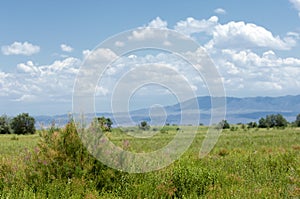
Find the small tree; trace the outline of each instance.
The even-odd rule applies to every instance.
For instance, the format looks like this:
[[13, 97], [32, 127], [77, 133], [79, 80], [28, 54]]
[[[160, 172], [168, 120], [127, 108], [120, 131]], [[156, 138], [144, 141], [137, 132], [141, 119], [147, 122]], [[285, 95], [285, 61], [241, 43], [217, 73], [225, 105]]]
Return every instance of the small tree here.
[[256, 128], [257, 127], [257, 123], [255, 122], [250, 122], [246, 125], [248, 125], [248, 128]]
[[288, 123], [288, 121], [280, 114], [276, 114], [278, 115], [270, 114], [272, 115], [267, 115], [266, 118], [261, 118], [259, 121], [259, 125], [257, 126], [261, 128], [265, 128], [282, 127], [286, 127]]
[[275, 126], [278, 127], [286, 127], [288, 125], [288, 121], [280, 114], [276, 114], [278, 115], [275, 115]]
[[298, 114], [295, 121], [295, 125], [298, 127], [300, 127], [300, 114]]
[[96, 118], [96, 120], [100, 126], [101, 130], [104, 131], [111, 131], [111, 128], [113, 123], [110, 118], [106, 118], [102, 116], [103, 117], [100, 117]]
[[142, 121], [139, 125], [139, 128], [143, 130], [149, 130], [150, 128], [150, 127], [146, 121]]
[[267, 127], [266, 119], [265, 118], [261, 118], [259, 121], [258, 127], [261, 128], [267, 128], [268, 126]]
[[35, 128], [34, 123], [35, 125], [35, 119], [32, 117], [27, 113], [22, 113], [13, 118], [10, 125], [12, 129], [15, 134], [34, 134], [36, 129]]
[[10, 134], [11, 132], [10, 130], [9, 119], [6, 115], [2, 115], [0, 118], [0, 134]]
[[229, 129], [230, 128], [230, 124], [226, 121], [228, 120], [222, 120], [221, 123], [222, 128], [225, 129]]

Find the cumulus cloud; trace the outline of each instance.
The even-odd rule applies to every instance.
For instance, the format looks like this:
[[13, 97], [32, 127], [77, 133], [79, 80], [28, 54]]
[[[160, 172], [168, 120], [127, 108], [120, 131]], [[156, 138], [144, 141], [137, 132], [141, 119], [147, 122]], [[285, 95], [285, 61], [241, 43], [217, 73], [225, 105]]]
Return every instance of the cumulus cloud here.
[[175, 25], [174, 29], [177, 31], [187, 35], [190, 35], [194, 33], [206, 32], [207, 34], [211, 34], [213, 30], [218, 24], [218, 17], [214, 16], [213, 16], [207, 20], [203, 19], [201, 20], [197, 20], [191, 17], [189, 17], [185, 20], [180, 21]]
[[20, 43], [22, 42], [14, 42], [13, 44], [4, 46], [1, 47], [2, 53], [5, 55], [23, 55], [30, 56], [30, 55], [38, 53], [40, 51], [40, 47], [36, 45], [34, 45], [28, 42]]
[[294, 46], [295, 46], [299, 37], [296, 33], [289, 32], [287, 35], [282, 38], [279, 36], [273, 35], [271, 31], [268, 30], [261, 26], [251, 23], [246, 23], [242, 21], [237, 22], [233, 21], [223, 24], [219, 23], [218, 18], [219, 17], [213, 16], [207, 20], [206, 19], [198, 20], [190, 17], [185, 20], [178, 22], [174, 28], [178, 31], [184, 34], [189, 35], [196, 33], [204, 33], [211, 37], [210, 41], [206, 44], [206, 48], [210, 49], [219, 48], [231, 48], [244, 49], [258, 47], [264, 48], [268, 48], [280, 50], [290, 50]]
[[158, 17], [156, 18], [150, 22], [149, 23], [147, 27], [154, 28], [167, 28], [167, 21], [162, 20], [160, 17]]
[[242, 22], [230, 22], [226, 24], [218, 24], [214, 29], [212, 33], [214, 39], [211, 41], [211, 45], [220, 47], [221, 48], [242, 48], [263, 47], [281, 50], [288, 50], [295, 45], [295, 41], [292, 37], [288, 37], [282, 39], [278, 36], [274, 36], [271, 32], [263, 27], [259, 26], [255, 24]]
[[[296, 45], [300, 37], [297, 32], [288, 32], [282, 36], [275, 35], [264, 27], [251, 23], [233, 21], [221, 24], [217, 16], [213, 16], [207, 19], [196, 19], [191, 17], [177, 22], [173, 29], [197, 39], [199, 33], [206, 35], [208, 39], [205, 47], [208, 51], [221, 75], [228, 95], [238, 96], [299, 94], [300, 84], [300, 59], [292, 57], [281, 57], [276, 50], [289, 50]], [[119, 58], [115, 52], [107, 48], [100, 48], [95, 51], [87, 50], [82, 51], [84, 62], [94, 67], [110, 64], [107, 68], [99, 84], [95, 87], [94, 79], [100, 77], [96, 70], [89, 74], [86, 84], [81, 86], [86, 90], [92, 89], [100, 97], [109, 97], [118, 81], [130, 70], [141, 67], [143, 74], [131, 72], [124, 80], [122, 86], [131, 89], [134, 82], [150, 79], [154, 81], [162, 81], [178, 87], [178, 90], [184, 90], [178, 82], [184, 78], [187, 80], [192, 90], [199, 95], [208, 94], [208, 89], [203, 80], [195, 70], [179, 57], [172, 54], [164, 53], [145, 54], [133, 53]], [[71, 98], [74, 82], [79, 70], [82, 60], [72, 57], [65, 57], [48, 64], [40, 65], [31, 60], [17, 64], [15, 72], [8, 73], [0, 71], [0, 97], [19, 102], [41, 101], [50, 102], [60, 100], [67, 100]], [[137, 29], [126, 39], [138, 41], [148, 38], [153, 38], [162, 41], [161, 45], [172, 45], [166, 35], [159, 35], [152, 28], [167, 28], [167, 22], [158, 17], [153, 20], [142, 29]], [[30, 55], [34, 52], [29, 50], [31, 44], [15, 42], [11, 45], [2, 47], [3, 54], [17, 54]], [[111, 46], [126, 47], [126, 41], [114, 41]], [[162, 96], [161, 92], [145, 88], [145, 92], [152, 96], [156, 94]], [[61, 47], [62, 51], [71, 52], [72, 47], [62, 43]], [[174, 69], [172, 75], [168, 74], [168, 67]], [[156, 65], [156, 70], [150, 67]]]
[[290, 2], [291, 3], [292, 3], [294, 7], [298, 12], [298, 16], [300, 17], [300, 0], [289, 0]]
[[128, 40], [138, 40], [138, 41], [147, 39], [152, 38], [164, 38], [167, 36], [165, 35], [157, 34], [157, 31], [153, 30], [154, 29], [166, 29], [168, 24], [167, 23], [167, 22], [158, 17], [153, 20], [149, 22], [146, 26], [139, 28], [141, 29], [135, 30], [133, 31], [131, 36], [129, 36]]
[[62, 51], [67, 52], [72, 52], [73, 50], [74, 49], [70, 46], [65, 44], [61, 44], [60, 46]]
[[239, 51], [231, 49], [223, 49], [216, 55], [214, 60], [220, 72], [224, 79], [225, 86], [228, 94], [237, 96], [254, 95], [281, 95], [294, 93], [298, 94], [300, 86], [300, 81], [298, 77], [300, 74], [300, 59], [291, 57], [283, 58], [279, 57], [274, 51], [268, 50], [260, 54], [255, 53], [250, 50], [243, 50]]
[[32, 61], [28, 61], [25, 63], [19, 63], [17, 66], [17, 73], [5, 73], [0, 71], [0, 79], [1, 95], [10, 97], [12, 101], [22, 101], [26, 102], [33, 101], [40, 101], [47, 100], [48, 102], [57, 100], [64, 96], [71, 95], [75, 78], [78, 72], [81, 61], [78, 58], [69, 57], [62, 60], [55, 60], [52, 64], [46, 65], [37, 65]]
[[222, 8], [218, 8], [213, 11], [217, 14], [226, 14], [226, 10], [225, 10]]

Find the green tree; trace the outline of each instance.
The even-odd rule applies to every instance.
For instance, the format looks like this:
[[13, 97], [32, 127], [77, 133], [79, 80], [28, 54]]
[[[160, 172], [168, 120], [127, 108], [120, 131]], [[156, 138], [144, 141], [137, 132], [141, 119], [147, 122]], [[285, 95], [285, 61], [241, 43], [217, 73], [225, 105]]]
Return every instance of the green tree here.
[[99, 124], [102, 131], [111, 131], [111, 128], [113, 123], [110, 118], [106, 118], [104, 116], [96, 118], [97, 123]]
[[0, 118], [0, 134], [10, 134], [11, 132], [10, 130], [9, 119], [6, 115], [2, 115]]
[[295, 121], [295, 125], [298, 127], [300, 127], [300, 114], [298, 114]]
[[280, 114], [274, 115], [276, 114], [270, 114], [272, 115], [267, 115], [266, 118], [261, 118], [259, 121], [259, 125], [257, 126], [261, 128], [265, 128], [282, 127], [286, 127], [288, 123], [288, 121]]
[[257, 127], [257, 123], [255, 122], [250, 122], [246, 125], [248, 125], [248, 128], [256, 128]]
[[34, 134], [36, 129], [35, 128], [35, 119], [32, 117], [27, 113], [22, 113], [13, 118], [10, 125], [13, 131], [13, 133], [18, 134]]
[[268, 126], [267, 127], [266, 119], [265, 118], [261, 118], [259, 121], [258, 127], [261, 128], [267, 128]]
[[228, 120], [222, 120], [221, 123], [223, 129], [229, 129], [230, 128], [230, 124], [226, 121]]
[[281, 114], [277, 114], [275, 117], [275, 126], [278, 127], [286, 127], [288, 124], [288, 122]]
[[139, 128], [143, 130], [149, 130], [150, 128], [150, 127], [146, 121], [142, 121], [139, 125]]

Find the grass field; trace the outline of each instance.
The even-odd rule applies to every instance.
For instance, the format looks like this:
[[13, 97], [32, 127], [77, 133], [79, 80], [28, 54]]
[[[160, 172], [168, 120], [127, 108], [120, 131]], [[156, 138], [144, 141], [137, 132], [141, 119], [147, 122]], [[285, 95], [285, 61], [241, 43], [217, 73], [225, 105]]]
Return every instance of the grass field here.
[[[54, 171], [49, 159], [60, 168], [72, 168], [72, 158], [58, 154], [68, 154], [62, 146], [58, 143], [43, 154], [43, 150], [38, 148], [39, 135], [18, 136], [12, 135], [0, 135], [0, 198], [300, 198], [300, 128], [274, 129], [246, 129], [224, 130], [216, 145], [209, 155], [201, 159], [199, 157], [199, 151], [206, 132], [207, 127], [200, 127], [192, 144], [182, 157], [166, 168], [153, 172], [141, 174], [130, 174], [121, 172], [101, 166], [99, 170], [92, 173], [86, 172], [92, 165], [91, 161], [82, 163], [83, 166], [79, 168], [75, 166], [75, 174], [64, 177], [61, 170]], [[144, 139], [135, 139], [116, 129], [106, 135], [117, 145], [122, 146], [126, 139], [130, 144], [127, 150], [142, 152], [156, 150], [171, 141], [176, 133], [176, 127], [169, 127], [165, 131], [157, 132], [152, 138]], [[33, 158], [26, 162], [27, 155], [35, 153], [43, 159], [37, 160]], [[59, 132], [55, 132], [50, 135], [56, 138]], [[82, 157], [78, 159], [74, 156], [75, 161], [82, 161]], [[59, 148], [60, 152], [53, 150]], [[61, 132], [68, 132], [63, 130]]]

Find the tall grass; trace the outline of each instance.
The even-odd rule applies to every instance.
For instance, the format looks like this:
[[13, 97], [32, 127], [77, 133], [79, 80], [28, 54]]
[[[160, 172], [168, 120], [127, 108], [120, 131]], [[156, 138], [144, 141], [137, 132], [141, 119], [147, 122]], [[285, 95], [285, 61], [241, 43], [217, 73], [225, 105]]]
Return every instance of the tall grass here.
[[[74, 123], [69, 123], [65, 128], [45, 130], [41, 132], [40, 136], [34, 135], [13, 137], [13, 135], [5, 135], [0, 137], [1, 154], [0, 171], [0, 198], [294, 198], [300, 197], [300, 129], [295, 128], [279, 129], [243, 129], [239, 127], [232, 130], [224, 130], [217, 144], [211, 153], [203, 159], [199, 159], [198, 155], [207, 127], [200, 127], [194, 142], [181, 158], [166, 168], [157, 171], [141, 174], [134, 174], [124, 173], [107, 167], [90, 155], [82, 144], [79, 138]], [[105, 134], [117, 145], [127, 150], [142, 152], [154, 150], [162, 146], [172, 139], [177, 132], [177, 127], [170, 127], [158, 132], [151, 138], [145, 139], [135, 139], [119, 129], [115, 129], [111, 132]]]

